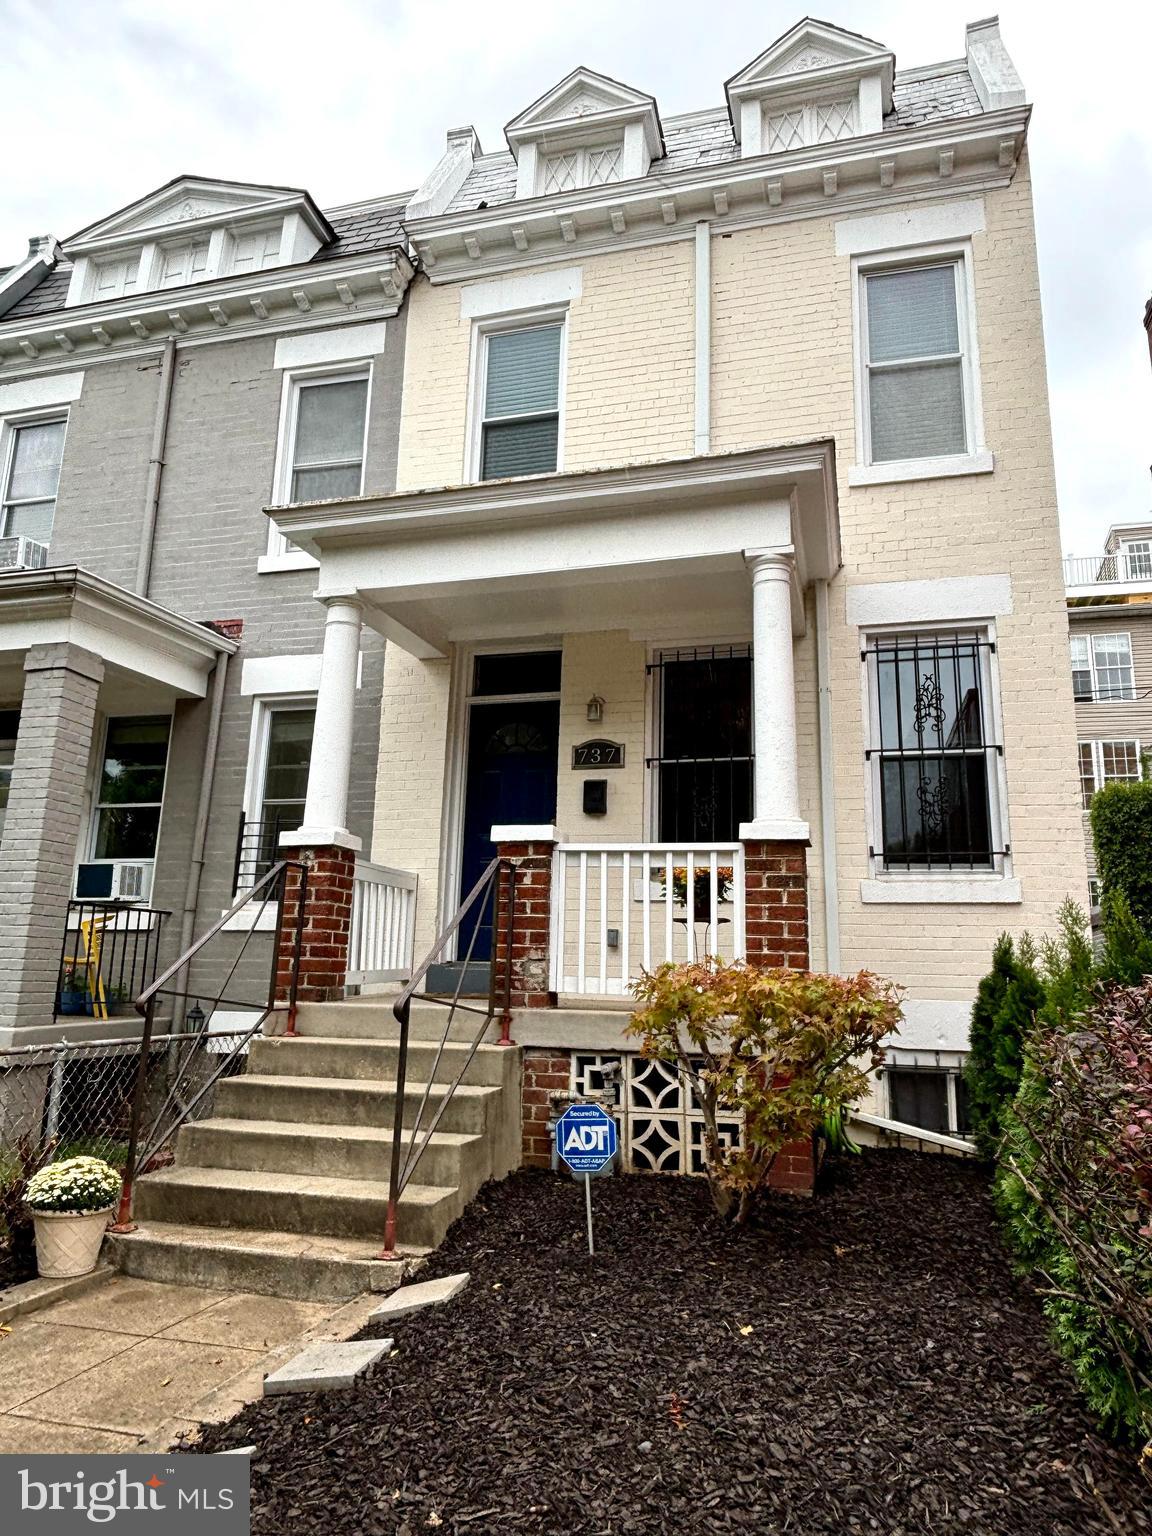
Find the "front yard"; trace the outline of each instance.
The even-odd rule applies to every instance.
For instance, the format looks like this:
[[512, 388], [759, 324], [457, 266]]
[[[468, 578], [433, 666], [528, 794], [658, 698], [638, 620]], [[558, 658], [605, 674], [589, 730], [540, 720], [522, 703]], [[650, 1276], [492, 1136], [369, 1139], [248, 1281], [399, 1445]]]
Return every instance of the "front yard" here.
[[426, 1276], [471, 1270], [471, 1287], [447, 1307], [393, 1324], [398, 1353], [353, 1392], [264, 1400], [204, 1435], [203, 1450], [253, 1444], [254, 1536], [521, 1532], [654, 1536], [739, 1531], [761, 1535], [875, 1532], [885, 1536], [1104, 1536], [1151, 1531], [1148, 1484], [1129, 1455], [1098, 1438], [1064, 1368], [1051, 1353], [1035, 1297], [1011, 1273], [993, 1223], [983, 1172], [965, 1163], [895, 1151], [842, 1160], [815, 1202], [773, 1201], [754, 1229], [738, 1234], [717, 1226], [701, 1182], [636, 1176], [595, 1181], [597, 1258], [586, 1256], [582, 1187], [566, 1177], [524, 1172], [484, 1191], [430, 1263]]

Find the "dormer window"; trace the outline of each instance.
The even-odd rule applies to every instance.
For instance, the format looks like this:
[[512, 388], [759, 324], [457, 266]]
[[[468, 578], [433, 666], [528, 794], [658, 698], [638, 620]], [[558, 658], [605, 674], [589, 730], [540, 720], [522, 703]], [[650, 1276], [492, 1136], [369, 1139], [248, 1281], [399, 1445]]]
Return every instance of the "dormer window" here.
[[599, 185], [621, 180], [624, 143], [622, 139], [614, 143], [574, 148], [567, 151], [545, 156], [540, 162], [540, 193], [544, 195], [572, 190], [578, 187]]
[[506, 126], [506, 136], [517, 165], [517, 199], [546, 196], [647, 176], [651, 163], [664, 155], [662, 131], [654, 98], [608, 78], [579, 67]]
[[230, 267], [231, 272], [244, 272], [261, 270], [278, 265], [281, 239], [281, 228], [278, 224], [234, 236]]
[[856, 136], [880, 133], [885, 112], [891, 111], [894, 57], [881, 43], [808, 18], [791, 29], [727, 82], [726, 89], [734, 133], [743, 158], [833, 144]]
[[162, 246], [160, 253], [159, 287], [166, 288], [185, 285], [200, 280], [206, 272], [209, 258], [210, 242], [205, 238], [194, 241], [188, 241]]
[[70, 305], [113, 301], [231, 276], [239, 277], [310, 260], [321, 246], [334, 238], [332, 230], [305, 191], [215, 182], [194, 178], [181, 178], [65, 242], [64, 249], [74, 265], [66, 303]]
[[763, 148], [766, 153], [778, 153], [807, 146], [834, 142], [855, 136], [857, 132], [857, 102], [850, 97], [826, 102], [804, 102], [779, 110], [768, 109], [765, 114]]

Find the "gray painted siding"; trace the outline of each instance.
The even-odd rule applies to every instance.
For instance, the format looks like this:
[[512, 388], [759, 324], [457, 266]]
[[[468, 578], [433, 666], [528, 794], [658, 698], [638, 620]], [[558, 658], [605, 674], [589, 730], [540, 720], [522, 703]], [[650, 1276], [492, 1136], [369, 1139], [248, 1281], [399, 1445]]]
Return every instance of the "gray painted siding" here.
[[[1070, 634], [1099, 634], [1128, 633], [1131, 642], [1136, 699], [1129, 701], [1076, 702], [1075, 708], [1077, 740], [1139, 739], [1143, 750], [1152, 752], [1152, 603], [1115, 604], [1104, 616], [1095, 611], [1091, 617], [1081, 615], [1085, 610], [1069, 609]], [[1089, 818], [1085, 812], [1084, 827], [1090, 875], [1094, 877], [1096, 870]]]
[[[268, 522], [262, 509], [272, 501], [283, 372], [274, 367], [275, 335], [192, 346], [178, 351], [149, 597], [195, 620], [243, 619], [240, 651], [230, 660], [196, 929], [199, 934], [231, 903], [235, 843], [247, 769], [253, 699], [239, 692], [245, 658], [289, 654], [313, 655], [321, 651], [325, 611], [314, 599], [315, 570], [258, 575], [257, 560], [267, 549]], [[159, 372], [158, 358], [90, 365], [82, 393], [70, 414], [51, 551], [52, 562], [76, 562], [131, 589], [135, 575]], [[179, 933], [208, 719], [208, 701], [180, 702], [175, 713], [154, 891], [154, 904], [171, 909], [170, 944]], [[365, 480], [368, 491], [394, 488], [403, 366], [405, 314], [388, 320], [384, 352], [374, 360]], [[384, 641], [364, 631], [362, 684], [357, 703], [349, 824], [370, 851]], [[253, 941], [263, 971], [268, 939], [257, 935]]]

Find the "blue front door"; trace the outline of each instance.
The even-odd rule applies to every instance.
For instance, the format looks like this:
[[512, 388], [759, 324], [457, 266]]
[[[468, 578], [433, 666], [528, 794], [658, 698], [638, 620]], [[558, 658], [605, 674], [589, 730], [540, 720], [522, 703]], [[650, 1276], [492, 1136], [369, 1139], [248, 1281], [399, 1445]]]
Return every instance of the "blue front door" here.
[[[493, 825], [552, 823], [556, 809], [559, 718], [559, 701], [532, 699], [504, 701], [494, 702], [473, 701], [470, 710], [460, 900], [466, 896], [497, 852], [490, 836]], [[487, 902], [481, 912], [469, 914], [462, 926], [457, 953], [462, 960], [467, 954], [475, 922], [480, 921], [471, 955], [474, 960], [491, 959], [491, 907]]]

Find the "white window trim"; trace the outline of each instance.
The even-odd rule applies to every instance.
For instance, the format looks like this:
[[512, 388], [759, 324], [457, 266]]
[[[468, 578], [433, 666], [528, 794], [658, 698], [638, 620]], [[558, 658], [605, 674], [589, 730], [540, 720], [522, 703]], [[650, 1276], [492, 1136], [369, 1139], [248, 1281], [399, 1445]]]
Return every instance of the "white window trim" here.
[[[1135, 668], [1130, 631], [1095, 631], [1083, 630], [1074, 634], [1069, 638], [1075, 640], [1083, 639], [1087, 646], [1092, 698], [1076, 698], [1076, 704], [1092, 704], [1097, 703], [1110, 704], [1130, 702], [1136, 699]], [[1132, 675], [1131, 692], [1127, 697], [1106, 698], [1102, 696], [1097, 673], [1095, 643], [1097, 639], [1114, 642], [1122, 639], [1127, 645], [1130, 671]], [[1072, 671], [1081, 670], [1073, 666]]]
[[[79, 862], [87, 864], [146, 864], [155, 867], [156, 853], [150, 858], [143, 856], [128, 858], [99, 858], [96, 851], [100, 814], [103, 804], [100, 800], [100, 785], [107, 749], [107, 738], [112, 721], [150, 716], [167, 718], [169, 723], [168, 736], [163, 772], [163, 783], [156, 837], [156, 851], [162, 846], [165, 810], [168, 800], [168, 769], [171, 759], [174, 719], [172, 712], [159, 711], [117, 712], [102, 716], [98, 736], [98, 747], [94, 761], [94, 773], [91, 783], [87, 833], [83, 841], [83, 855]], [[133, 802], [133, 804], [150, 805], [155, 802]]]
[[[990, 871], [948, 870], [924, 872], [883, 869], [883, 852], [876, 852], [869, 858], [870, 876], [860, 881], [860, 898], [864, 904], [1019, 904], [1023, 899], [1020, 879], [1014, 877], [1011, 851], [994, 856], [994, 866]], [[869, 685], [869, 668], [865, 654], [874, 638], [921, 631], [926, 634], [981, 633], [991, 644], [981, 652], [989, 739], [1004, 743], [996, 626], [992, 619], [870, 626], [859, 632], [861, 659], [861, 716], [865, 729], [865, 742], [869, 749], [879, 736], [879, 702]], [[990, 837], [994, 848], [1011, 850], [1005, 753], [986, 754], [996, 765], [990, 778]], [[879, 755], [875, 752], [863, 761], [867, 846], [881, 849], [879, 781]]]
[[[1109, 783], [1129, 783], [1142, 782], [1144, 777], [1142, 757], [1143, 743], [1137, 738], [1111, 736], [1100, 738], [1078, 738], [1078, 749], [1087, 744], [1091, 749], [1093, 776], [1093, 794], [1097, 793]], [[1103, 749], [1105, 745], [1114, 746], [1121, 745], [1134, 747], [1137, 761], [1137, 778], [1134, 780], [1126, 778], [1106, 778], [1103, 762]], [[1089, 814], [1089, 807], [1081, 805], [1084, 816]], [[1077, 765], [1079, 782], [1079, 754], [1078, 750]]]
[[[329, 362], [284, 371], [271, 502], [278, 506], [291, 505], [291, 484], [300, 386], [326, 382], [343, 382], [363, 378], [367, 380], [359, 494], [363, 493], [366, 472], [374, 376], [373, 358], [369, 357], [335, 365]], [[267, 552], [257, 560], [257, 569], [260, 574], [289, 570], [314, 569], [320, 564], [314, 557], [292, 546], [274, 522], [269, 520]]]
[[[279, 711], [315, 707], [318, 694], [313, 691], [300, 691], [293, 693], [269, 693], [255, 696], [253, 700], [242, 807], [245, 820], [257, 819], [263, 800], [266, 775], [268, 742], [272, 716]], [[275, 903], [269, 901], [261, 914], [261, 899], [258, 898], [235, 914], [225, 925], [227, 931], [264, 931], [275, 927]], [[238, 885], [233, 891], [233, 901], [242, 893]]]
[[[852, 257], [854, 374], [856, 463], [847, 470], [850, 487], [993, 472], [995, 461], [985, 441], [971, 241], [966, 239], [908, 249], [864, 254]], [[866, 278], [889, 271], [950, 263], [957, 267], [957, 319], [961, 350], [963, 398], [967, 447], [965, 454], [874, 463], [871, 458], [866, 331]]]
[[563, 471], [566, 421], [566, 389], [569, 324], [569, 306], [564, 304], [510, 312], [473, 321], [470, 354], [464, 478], [466, 483], [481, 483], [482, 440], [484, 420], [483, 399], [486, 383], [487, 340], [492, 334], [560, 324], [561, 332], [558, 366], [558, 420], [556, 473]]
[[[63, 472], [63, 458], [66, 450], [70, 410], [65, 406], [45, 406], [40, 408], [0, 416], [0, 536], [6, 536], [3, 527], [3, 514], [7, 496], [17, 433], [23, 427], [61, 422], [64, 427], [64, 437], [61, 448], [61, 476]], [[59, 498], [59, 479], [56, 494], [53, 500], [53, 525]]]
[[1121, 540], [1116, 554], [1124, 565], [1124, 580], [1137, 581], [1151, 579], [1145, 574], [1132, 574], [1131, 563], [1133, 559], [1132, 551], [1138, 551], [1137, 557], [1143, 563], [1152, 564], [1152, 537]]

